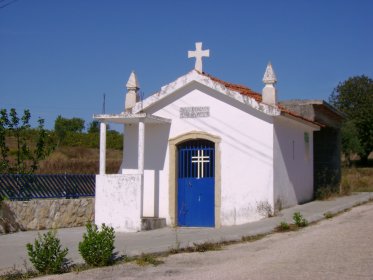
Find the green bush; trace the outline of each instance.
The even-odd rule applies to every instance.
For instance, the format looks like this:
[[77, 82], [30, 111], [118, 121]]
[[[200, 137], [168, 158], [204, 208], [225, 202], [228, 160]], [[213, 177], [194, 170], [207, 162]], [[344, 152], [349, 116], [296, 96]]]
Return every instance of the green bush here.
[[293, 215], [293, 220], [295, 224], [299, 227], [304, 227], [308, 225], [308, 221], [299, 213], [301, 212], [295, 212]]
[[97, 266], [105, 266], [111, 264], [113, 260], [113, 252], [114, 248], [115, 232], [113, 228], [103, 224], [100, 231], [95, 224], [89, 223], [86, 225], [87, 233], [83, 233], [83, 241], [79, 243], [79, 251], [84, 260], [88, 265]]
[[280, 231], [286, 231], [290, 230], [290, 226], [287, 222], [283, 221], [279, 224], [278, 229]]
[[33, 245], [28, 242], [26, 246], [30, 260], [33, 265], [39, 272], [48, 274], [53, 273], [58, 273], [62, 272], [65, 267], [66, 269], [67, 263], [66, 256], [69, 250], [66, 248], [62, 250], [61, 248], [60, 241], [56, 236], [56, 231], [51, 231], [51, 230], [41, 236], [39, 233], [38, 239], [35, 240]]
[[[65, 132], [64, 138], [60, 143], [61, 146], [76, 147], [95, 148], [99, 148], [99, 133], [94, 133], [72, 132]], [[113, 130], [108, 130], [106, 136], [107, 148], [110, 149], [123, 150], [123, 134]]]
[[332, 212], [328, 211], [329, 212], [324, 213], [324, 217], [327, 219], [330, 219], [334, 217], [334, 214]]

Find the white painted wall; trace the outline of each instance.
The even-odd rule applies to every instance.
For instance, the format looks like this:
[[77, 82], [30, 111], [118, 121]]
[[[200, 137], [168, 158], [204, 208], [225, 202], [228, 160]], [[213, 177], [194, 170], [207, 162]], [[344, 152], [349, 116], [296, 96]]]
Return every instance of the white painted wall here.
[[[304, 203], [313, 199], [313, 129], [308, 126], [284, 117], [275, 117], [274, 124], [274, 179], [275, 201], [279, 199], [282, 203], [282, 207], [289, 207], [300, 203]], [[306, 131], [309, 136], [309, 143], [306, 144], [304, 134]]]
[[141, 176], [136, 174], [134, 175], [126, 175], [117, 174], [113, 175], [96, 175], [96, 188], [95, 211], [95, 223], [99, 226], [103, 223], [113, 227], [118, 232], [133, 232], [141, 230], [141, 221], [140, 217], [141, 213], [141, 191], [140, 184]]
[[[266, 115], [239, 102], [205, 87], [194, 84], [183, 88], [146, 110], [146, 112], [162, 117], [172, 119], [172, 123], [168, 135], [172, 138], [191, 131], [202, 131], [221, 137], [221, 176], [222, 184], [221, 221], [223, 225], [240, 224], [259, 219], [256, 209], [257, 202], [264, 201], [273, 202], [273, 151], [273, 132], [272, 117]], [[145, 190], [149, 190], [150, 178], [155, 176], [149, 174], [148, 167], [160, 159], [164, 166], [159, 169], [159, 217], [165, 217], [169, 223], [168, 194], [169, 190], [168, 181], [169, 176], [168, 155], [164, 150], [160, 150], [153, 148], [159, 145], [158, 136], [153, 134], [154, 130], [146, 128], [146, 147], [154, 149], [151, 155], [147, 152], [145, 158]], [[191, 106], [210, 106], [210, 117], [206, 118], [186, 119], [179, 119], [180, 107], [188, 107]], [[129, 147], [129, 143], [136, 143], [132, 140], [126, 143], [126, 149], [135, 150], [135, 148]], [[144, 199], [144, 213], [147, 204], [151, 205], [151, 201]], [[135, 166], [134, 162], [129, 162], [127, 166]], [[125, 151], [125, 161], [132, 159], [126, 157]]]
[[[145, 124], [145, 142], [144, 187], [144, 199], [142, 216], [147, 217], [158, 217], [160, 201], [166, 201], [168, 204], [168, 189], [166, 193], [162, 193], [162, 197], [160, 197], [160, 186], [168, 185], [168, 175], [166, 181], [164, 176], [160, 179], [160, 173], [165, 172], [166, 158], [170, 128], [170, 124]], [[134, 175], [137, 171], [137, 158], [138, 152], [137, 148], [138, 138], [138, 125], [135, 124], [131, 125], [126, 125], [125, 132], [125, 142], [123, 156], [123, 160], [120, 172], [126, 174], [130, 173]], [[159, 217], [167, 217], [162, 215]]]

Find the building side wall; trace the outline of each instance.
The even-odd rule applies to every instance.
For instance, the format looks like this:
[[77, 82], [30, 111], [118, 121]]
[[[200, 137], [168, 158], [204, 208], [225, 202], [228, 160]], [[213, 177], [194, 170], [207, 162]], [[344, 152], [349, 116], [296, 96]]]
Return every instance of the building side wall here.
[[[298, 204], [307, 202], [313, 199], [313, 130], [307, 126], [283, 117], [276, 117], [274, 121], [274, 190], [274, 202], [277, 208], [286, 208]], [[306, 132], [309, 136], [304, 136]]]

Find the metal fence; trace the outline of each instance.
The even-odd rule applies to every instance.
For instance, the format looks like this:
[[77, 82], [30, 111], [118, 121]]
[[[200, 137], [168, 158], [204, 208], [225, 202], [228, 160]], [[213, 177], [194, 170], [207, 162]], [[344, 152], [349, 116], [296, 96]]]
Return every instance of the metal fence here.
[[95, 196], [95, 175], [58, 174], [52, 175], [36, 175], [14, 174], [0, 174], [0, 197], [5, 197], [11, 200], [26, 200], [40, 198], [74, 198], [91, 196]]

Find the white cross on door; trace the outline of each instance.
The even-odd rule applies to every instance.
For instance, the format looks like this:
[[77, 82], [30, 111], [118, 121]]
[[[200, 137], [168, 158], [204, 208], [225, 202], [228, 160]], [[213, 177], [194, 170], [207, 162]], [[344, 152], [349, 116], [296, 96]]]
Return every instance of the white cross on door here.
[[198, 150], [197, 152], [197, 156], [192, 156], [192, 163], [197, 163], [197, 178], [203, 178], [204, 176], [204, 163], [209, 163], [210, 161], [210, 157], [204, 155], [204, 151], [202, 150]]

